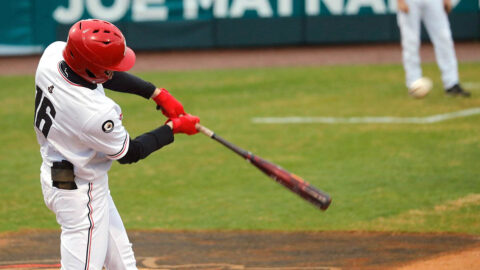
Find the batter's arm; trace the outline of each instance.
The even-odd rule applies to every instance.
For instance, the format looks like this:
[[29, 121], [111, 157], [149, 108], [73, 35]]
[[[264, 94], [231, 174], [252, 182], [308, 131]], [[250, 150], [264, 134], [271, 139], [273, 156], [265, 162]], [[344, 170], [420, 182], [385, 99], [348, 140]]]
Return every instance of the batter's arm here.
[[145, 98], [145, 99], [149, 99], [153, 97], [156, 90], [159, 90], [155, 85], [127, 72], [114, 72], [112, 79], [109, 80], [103, 84], [104, 87], [113, 91], [126, 93], [135, 94]]
[[171, 122], [165, 125], [158, 128], [149, 132], [143, 134], [137, 137], [129, 142], [129, 147], [125, 156], [117, 160], [121, 164], [127, 164], [134, 163], [149, 156], [150, 154], [171, 143], [174, 141], [173, 131], [173, 127]]
[[106, 88], [115, 91], [136, 94], [148, 99], [152, 99], [157, 105], [157, 109], [161, 109], [163, 114], [168, 118], [176, 118], [186, 113], [185, 112], [182, 104], [165, 89], [161, 88], [158, 88], [151, 83], [144, 80], [134, 75], [124, 72], [114, 72], [112, 79], [109, 80], [102, 85]]
[[126, 154], [118, 160], [121, 164], [126, 164], [133, 163], [145, 158], [155, 151], [173, 142], [174, 138], [173, 134], [182, 133], [192, 135], [198, 133], [196, 126], [200, 120], [198, 117], [187, 114], [178, 118], [174, 118], [169, 121], [163, 126], [139, 136], [133, 140], [129, 140], [129, 147]]

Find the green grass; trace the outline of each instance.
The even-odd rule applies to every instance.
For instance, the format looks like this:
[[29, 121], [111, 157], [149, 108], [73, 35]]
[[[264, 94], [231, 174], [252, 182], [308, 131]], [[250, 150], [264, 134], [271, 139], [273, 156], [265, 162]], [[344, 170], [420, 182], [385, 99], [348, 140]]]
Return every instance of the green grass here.
[[[156, 228], [198, 230], [210, 229], [233, 230], [351, 230], [480, 233], [480, 116], [466, 117], [428, 125], [402, 124], [316, 124], [264, 125], [251, 123], [251, 117], [282, 116], [399, 116], [403, 117], [424, 116], [476, 107], [480, 107], [480, 90], [472, 89], [473, 97], [469, 99], [444, 97], [436, 65], [424, 65], [424, 73], [434, 79], [435, 89], [426, 99], [415, 100], [407, 96], [403, 81], [403, 69], [397, 65], [243, 69], [208, 71], [142, 73], [142, 77], [170, 90], [184, 105], [187, 111], [200, 116], [203, 124], [228, 140], [299, 175], [332, 195], [333, 202], [329, 210], [321, 212], [271, 180], [225, 148], [202, 135], [191, 136], [177, 135], [175, 143], [134, 165], [114, 164], [110, 172], [110, 186], [114, 200], [128, 229], [151, 229]], [[40, 157], [33, 127], [34, 80], [31, 76], [0, 77], [1, 150], [0, 161], [0, 232], [39, 228], [58, 228], [54, 216], [44, 205], [39, 180]], [[109, 95], [123, 108], [125, 126], [133, 138], [162, 124], [165, 120], [161, 114], [155, 111], [153, 102], [129, 95], [107, 91]], [[479, 83], [480, 63], [460, 64], [461, 81]]]

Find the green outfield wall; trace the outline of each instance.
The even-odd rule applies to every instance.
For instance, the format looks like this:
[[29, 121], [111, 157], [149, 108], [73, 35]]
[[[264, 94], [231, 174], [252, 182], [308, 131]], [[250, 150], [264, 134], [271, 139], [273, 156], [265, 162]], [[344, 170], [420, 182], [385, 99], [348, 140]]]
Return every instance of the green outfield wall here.
[[[137, 50], [149, 50], [187, 48], [214, 48], [260, 46], [331, 44], [347, 43], [390, 42], [399, 40], [399, 32], [396, 20], [396, 0], [57, 0], [7, 0], [1, 2], [0, 17], [0, 55], [11, 54], [38, 53], [47, 45], [56, 40], [65, 40], [70, 26], [79, 19], [94, 18], [107, 20], [115, 23], [125, 34], [128, 45]], [[480, 40], [480, 0], [452, 0], [455, 7], [449, 18], [455, 40]]]

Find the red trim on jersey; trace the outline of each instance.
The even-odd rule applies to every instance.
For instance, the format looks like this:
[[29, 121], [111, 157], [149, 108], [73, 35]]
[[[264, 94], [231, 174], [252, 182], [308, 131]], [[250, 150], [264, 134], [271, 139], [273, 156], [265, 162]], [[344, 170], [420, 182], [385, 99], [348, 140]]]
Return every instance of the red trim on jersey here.
[[79, 84], [76, 84], [72, 82], [67, 78], [64, 76], [61, 70], [60, 65], [63, 62], [61, 61], [60, 61], [57, 66], [58, 71], [59, 73], [65, 80], [66, 81], [70, 84], [76, 86], [83, 86]]
[[89, 187], [88, 194], [89, 200], [87, 206], [89, 210], [88, 218], [90, 223], [90, 227], [88, 233], [87, 252], [86, 257], [86, 261], [85, 270], [89, 269], [90, 258], [91, 252], [92, 238], [94, 226], [93, 217], [92, 219], [93, 208], [91, 205], [92, 197], [93, 183], [89, 183]]
[[109, 155], [109, 157], [112, 159], [116, 159], [121, 156], [122, 156], [123, 153], [127, 150], [127, 146], [129, 142], [129, 137], [128, 132], [127, 134], [124, 141], [122, 149], [117, 153], [113, 155]]

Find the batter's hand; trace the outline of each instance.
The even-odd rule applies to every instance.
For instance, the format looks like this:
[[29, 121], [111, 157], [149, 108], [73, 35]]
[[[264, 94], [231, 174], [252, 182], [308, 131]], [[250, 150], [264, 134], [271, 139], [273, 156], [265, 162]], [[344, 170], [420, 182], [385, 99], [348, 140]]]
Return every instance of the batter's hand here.
[[452, 7], [452, 3], [451, 0], [445, 0], [443, 1], [444, 5], [444, 8], [446, 13], [450, 13], [452, 9], [453, 5]]
[[176, 118], [185, 113], [184, 109], [182, 104], [170, 94], [167, 90], [162, 88], [161, 90], [160, 88], [160, 93], [154, 97], [153, 98], [157, 105], [157, 109], [161, 109], [163, 114], [168, 118]]
[[405, 0], [398, 0], [397, 3], [397, 9], [402, 12], [407, 13], [409, 12], [409, 8]]
[[200, 122], [200, 121], [199, 117], [188, 114], [183, 114], [185, 115], [176, 118], [172, 118], [168, 120], [171, 121], [173, 125], [173, 132], [174, 134], [179, 133], [184, 133], [189, 135], [193, 135], [199, 132], [196, 128], [196, 124]]

